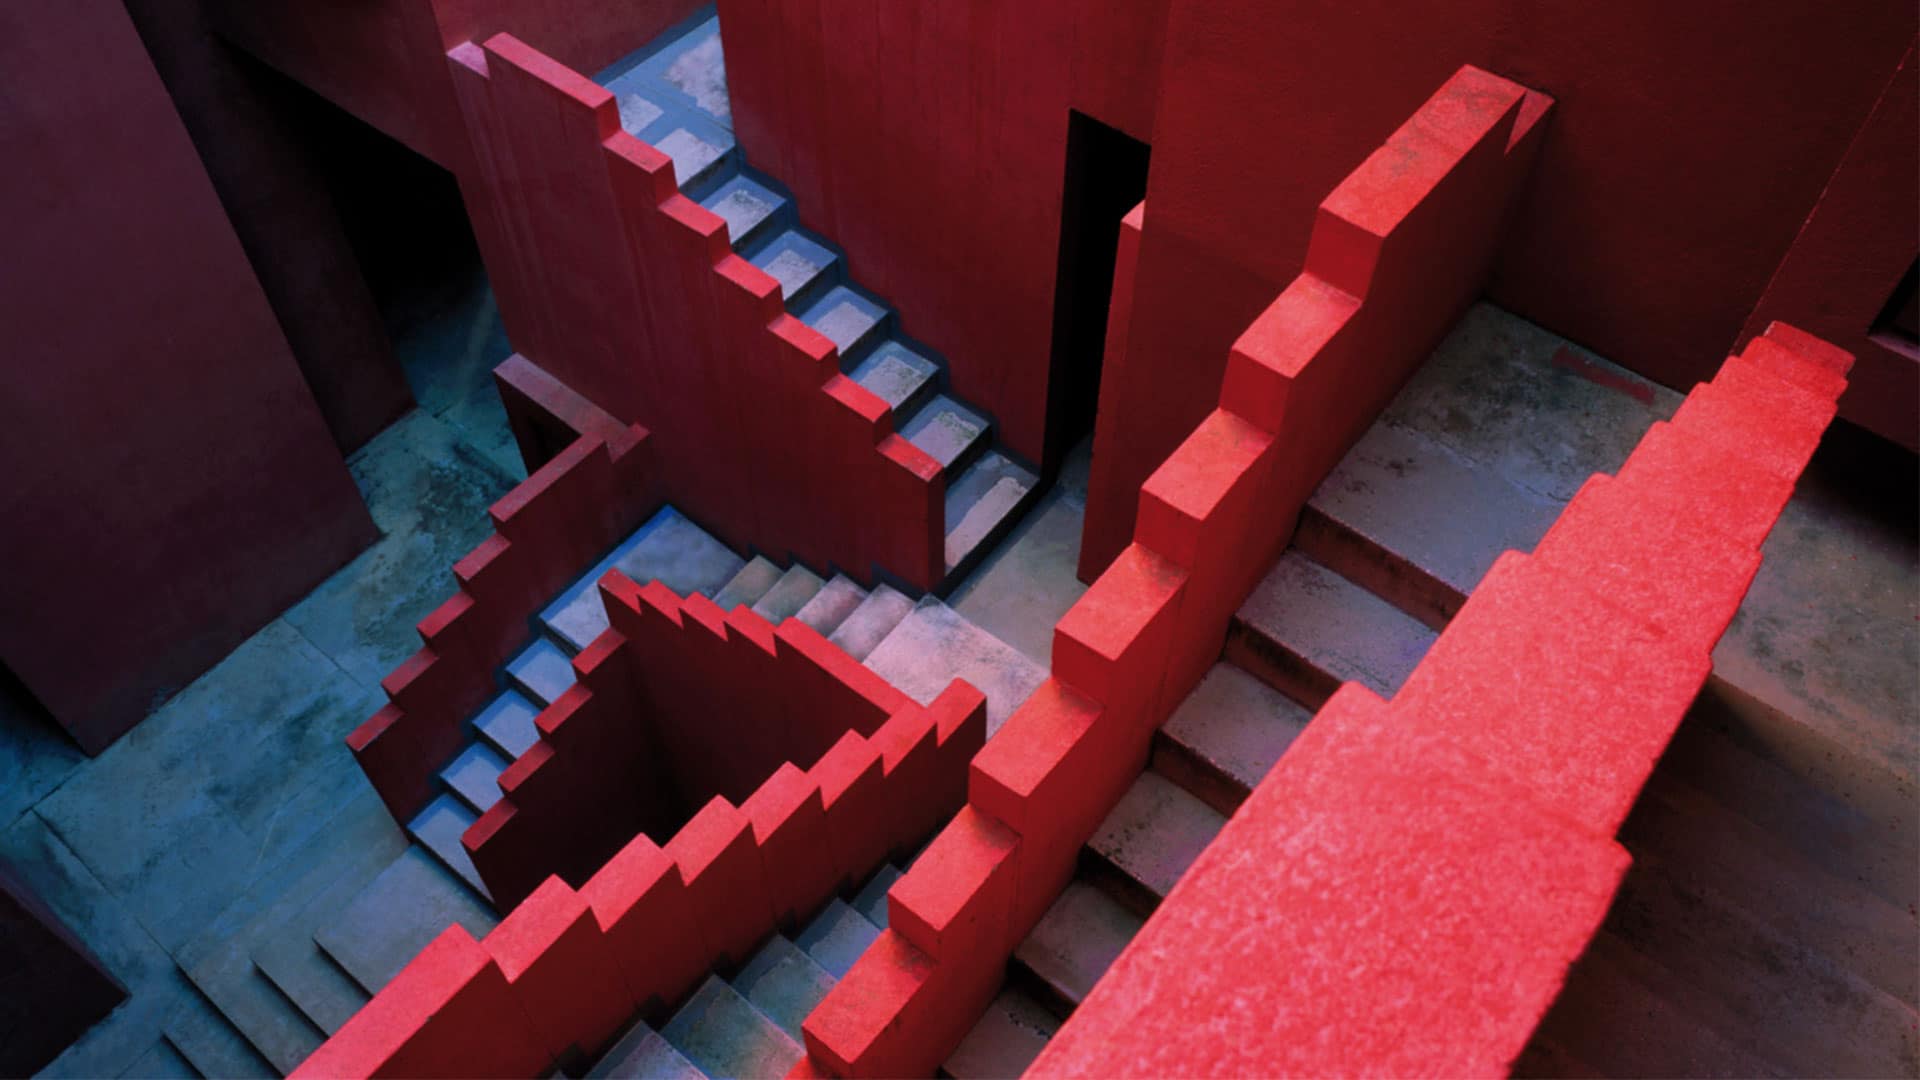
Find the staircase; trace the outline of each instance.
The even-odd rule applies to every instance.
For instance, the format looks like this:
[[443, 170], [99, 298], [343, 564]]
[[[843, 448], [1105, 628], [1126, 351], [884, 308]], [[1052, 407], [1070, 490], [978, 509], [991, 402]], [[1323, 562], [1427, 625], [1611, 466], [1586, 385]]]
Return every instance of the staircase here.
[[902, 871], [885, 865], [850, 899], [834, 898], [805, 928], [791, 937], [777, 933], [729, 980], [713, 974], [657, 1030], [643, 1021], [633, 1025], [586, 1074], [594, 1078], [717, 1077], [768, 1077], [785, 1075], [804, 1055], [800, 1025], [887, 924], [886, 893]]
[[945, 486], [945, 578], [937, 592], [944, 595], [983, 558], [1035, 500], [1039, 478], [998, 443], [990, 417], [951, 394], [946, 363], [934, 352], [905, 335], [898, 314], [851, 278], [846, 258], [825, 239], [801, 227], [792, 197], [775, 181], [748, 168], [731, 131], [718, 19], [709, 7], [596, 78], [617, 100], [623, 129], [671, 157], [681, 191], [726, 221], [733, 250], [779, 281], [787, 311], [827, 337], [838, 349], [842, 372], [887, 403], [895, 431], [939, 462]]

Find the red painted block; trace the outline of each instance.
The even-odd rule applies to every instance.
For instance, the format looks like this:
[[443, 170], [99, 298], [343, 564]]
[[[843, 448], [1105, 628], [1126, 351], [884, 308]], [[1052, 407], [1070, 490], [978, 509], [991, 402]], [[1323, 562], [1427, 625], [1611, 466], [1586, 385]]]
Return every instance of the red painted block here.
[[763, 870], [749, 818], [724, 799], [716, 796], [677, 832], [665, 847], [684, 879], [695, 921], [714, 966], [722, 968], [743, 963], [773, 928], [774, 922]]
[[580, 891], [601, 928], [605, 951], [623, 976], [632, 999], [650, 1014], [658, 1016], [692, 989], [708, 970], [708, 957], [701, 934], [687, 931], [697, 923], [690, 897], [676, 861], [644, 835], [638, 835], [595, 873]]
[[1111, 718], [1096, 703], [1051, 677], [1018, 709], [974, 759], [969, 784], [969, 805], [1009, 826], [1020, 837], [1015, 902], [1009, 946], [1033, 926], [1072, 876], [1080, 848], [1146, 764], [1147, 742], [1125, 723]]
[[913, 702], [871, 669], [858, 662], [802, 621], [788, 619], [774, 632], [780, 643], [780, 677], [793, 707], [793, 722], [826, 745], [842, 731], [850, 729], [871, 736], [891, 715]]
[[1504, 1075], [1556, 995], [1569, 968], [1603, 919], [1628, 858], [1616, 843], [1543, 810], [1526, 785], [1462, 771], [1458, 755], [1434, 759], [1401, 739], [1413, 715], [1348, 686], [1335, 696], [1198, 860], [1029, 1070], [1028, 1076], [1291, 1075]]
[[942, 784], [939, 736], [934, 715], [927, 709], [910, 702], [886, 721], [868, 740], [881, 757], [889, 815], [889, 852], [895, 855], [907, 855], [958, 808], [964, 800], [964, 785]]
[[1681, 428], [1664, 422], [1654, 424], [1623, 466], [1616, 481], [1630, 490], [1688, 491], [1699, 506], [1712, 508], [1712, 512], [1699, 514], [1701, 523], [1744, 545], [1758, 549], [1793, 493], [1795, 474], [1782, 474], [1771, 464], [1745, 452], [1745, 439], [1736, 432], [1709, 428]]
[[485, 949], [457, 924], [443, 931], [378, 994], [308, 1058], [292, 1075], [314, 1079], [334, 1077], [514, 1076], [540, 1075], [553, 1067], [552, 1059], [541, 1047], [505, 979]]
[[1804, 469], [1835, 409], [1829, 402], [1822, 410], [1808, 407], [1790, 412], [1774, 411], [1770, 401], [1736, 387], [1703, 384], [1690, 393], [1672, 420], [1673, 427], [1698, 431], [1717, 430], [1743, 446], [1747, 455], [1781, 475], [1795, 480]]
[[889, 926], [940, 966], [943, 979], [951, 968], [988, 966], [999, 969], [1012, 942], [1007, 933], [1014, 898], [1015, 855], [1020, 839], [1008, 826], [970, 807], [963, 807], [901, 878], [889, 889]]
[[1773, 321], [1768, 326], [1761, 336], [1797, 353], [1826, 370], [1845, 376], [1851, 372], [1856, 358], [1850, 352], [1785, 322]]
[[1393, 700], [1395, 711], [1409, 723], [1451, 736], [1465, 749], [1480, 754], [1556, 811], [1604, 836], [1616, 831], [1712, 668], [1706, 648], [1684, 644], [1638, 625], [1638, 618], [1593, 594], [1584, 583], [1526, 556], [1509, 552], [1501, 557]]
[[984, 694], [964, 680], [953, 680], [925, 710], [933, 721], [937, 742], [936, 760], [933, 779], [928, 782], [933, 804], [944, 807], [957, 807], [966, 801], [972, 760], [985, 743], [986, 705]]
[[557, 877], [550, 877], [521, 902], [481, 942], [498, 967], [549, 1055], [560, 1061], [596, 1055], [625, 1024], [640, 1004], [619, 972], [587, 901]]
[[1356, 297], [1366, 297], [1372, 289], [1389, 238], [1414, 209], [1438, 187], [1458, 160], [1457, 152], [1409, 122], [1373, 153], [1318, 206], [1304, 264], [1307, 272]]
[[825, 810], [834, 858], [843, 875], [842, 887], [864, 878], [888, 856], [890, 845], [887, 798], [883, 761], [874, 746], [856, 732], [846, 732], [808, 771], [819, 786]]
[[1762, 560], [1756, 547], [1730, 539], [1707, 523], [1723, 516], [1691, 490], [1625, 484], [1597, 474], [1584, 485], [1534, 550], [1533, 561], [1597, 594], [1677, 642], [1710, 652], [1733, 618]]
[[1105, 713], [1137, 728], [1139, 737], [1145, 740], [1166, 716], [1157, 707], [1184, 589], [1190, 577], [1181, 567], [1137, 542], [1126, 548], [1055, 626], [1052, 660], [1053, 676], [1102, 705]]
[[1837, 410], [1833, 399], [1809, 390], [1742, 357], [1728, 357], [1711, 383], [1716, 387], [1738, 395], [1769, 414], [1778, 416], [1786, 423], [1809, 423], [1802, 417], [1822, 417], [1818, 426], [1823, 430]]
[[786, 762], [743, 803], [742, 810], [751, 823], [776, 924], [784, 930], [792, 930], [825, 905], [844, 875], [835, 860], [819, 786], [810, 776], [792, 764]]
[[1824, 399], [1837, 402], [1849, 383], [1845, 375], [1767, 337], [1756, 337], [1748, 343], [1741, 356], [1767, 372], [1791, 382]]
[[1293, 402], [1292, 383], [1315, 357], [1327, 351], [1352, 322], [1360, 307], [1360, 299], [1309, 273], [1296, 278], [1260, 314], [1231, 347], [1218, 405], [1268, 433], [1281, 431]]
[[830, 1074], [843, 1077], [892, 1077], [929, 1075], [939, 1059], [926, 1048], [920, 1026], [932, 1005], [926, 989], [936, 969], [932, 961], [893, 930], [884, 930], [802, 1024], [804, 1041], [809, 1054]]

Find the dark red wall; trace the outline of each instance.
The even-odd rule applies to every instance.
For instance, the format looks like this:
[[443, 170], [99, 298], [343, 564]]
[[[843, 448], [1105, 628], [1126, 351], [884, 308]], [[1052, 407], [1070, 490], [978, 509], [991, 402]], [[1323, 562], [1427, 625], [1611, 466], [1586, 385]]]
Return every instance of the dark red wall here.
[[96, 752], [370, 541], [376, 533], [189, 139], [123, 8], [113, 0], [25, 0], [0, 8], [0, 231], [0, 324], [7, 332], [7, 359], [0, 363], [0, 522], [0, 657], [86, 749]]

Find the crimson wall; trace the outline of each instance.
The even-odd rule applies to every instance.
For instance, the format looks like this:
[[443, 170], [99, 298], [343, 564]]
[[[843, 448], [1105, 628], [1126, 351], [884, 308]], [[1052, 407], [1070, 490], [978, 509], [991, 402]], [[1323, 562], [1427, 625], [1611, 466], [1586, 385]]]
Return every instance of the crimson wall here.
[[8, 238], [0, 269], [0, 320], [10, 347], [0, 367], [0, 567], [0, 656], [85, 750], [97, 752], [373, 539], [376, 532], [178, 117], [122, 6], [112, 0], [25, 0], [0, 8], [0, 234]]

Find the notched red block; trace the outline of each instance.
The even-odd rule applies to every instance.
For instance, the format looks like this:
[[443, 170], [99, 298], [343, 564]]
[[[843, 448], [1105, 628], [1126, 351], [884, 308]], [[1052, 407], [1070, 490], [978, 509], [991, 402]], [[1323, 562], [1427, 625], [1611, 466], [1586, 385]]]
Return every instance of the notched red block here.
[[652, 1016], [684, 996], [709, 969], [702, 934], [686, 932], [696, 918], [681, 873], [674, 859], [643, 834], [636, 837], [596, 872], [581, 891], [602, 931], [605, 948], [623, 976], [632, 999]]
[[1314, 358], [1322, 354], [1348, 326], [1360, 307], [1358, 298], [1308, 273], [1296, 277], [1235, 341], [1230, 353], [1218, 405], [1268, 433], [1281, 431], [1293, 399], [1294, 381]]
[[1010, 828], [970, 807], [963, 807], [901, 878], [889, 889], [889, 926], [944, 968], [956, 964], [1000, 964], [1013, 943], [1008, 937], [1015, 883], [1015, 853], [1019, 839]]
[[1745, 454], [1745, 439], [1737, 432], [1709, 427], [1684, 429], [1659, 421], [1641, 440], [1615, 479], [1627, 489], [1683, 492], [1703, 525], [1757, 550], [1793, 493], [1795, 477], [1781, 473], [1769, 463]]
[[1232, 504], [1232, 496], [1256, 486], [1254, 473], [1274, 441], [1271, 435], [1228, 411], [1216, 408], [1142, 485], [1134, 540], [1184, 567], [1192, 568], [1203, 547], [1203, 528], [1229, 528], [1234, 524], [1219, 519], [1218, 512]]
[[834, 856], [824, 806], [816, 781], [791, 763], [785, 763], [744, 802], [742, 809], [752, 825], [754, 839], [761, 858], [769, 899], [778, 926], [792, 929], [825, 905], [843, 876]]
[[1838, 401], [1848, 385], [1847, 377], [1830, 367], [1811, 359], [1767, 337], [1755, 337], [1742, 352], [1742, 357], [1775, 376], [1788, 381], [1825, 400]]
[[701, 935], [716, 966], [723, 967], [743, 962], [772, 929], [774, 922], [761, 862], [748, 818], [724, 798], [716, 796], [679, 830], [665, 848], [680, 870]]
[[1186, 575], [1181, 567], [1137, 543], [1128, 546], [1091, 587], [1054, 626], [1053, 675], [1111, 709], [1150, 703], [1158, 683]]
[[886, 795], [884, 765], [877, 750], [867, 739], [849, 730], [808, 771], [819, 785], [835, 859], [843, 875], [843, 885], [865, 877], [882, 862], [890, 850], [889, 827], [884, 820]]
[[931, 1006], [926, 991], [936, 968], [932, 961], [893, 930], [884, 930], [803, 1022], [803, 1037], [808, 1052], [833, 1075], [845, 1077], [897, 1077], [929, 1074], [937, 1060], [938, 1049], [926, 1045], [919, 1021]]
[[1762, 336], [1798, 353], [1819, 366], [1843, 376], [1849, 373], [1856, 359], [1851, 353], [1816, 336], [1784, 322], [1776, 321], [1769, 324]]
[[548, 1053], [559, 1060], [576, 1052], [593, 1055], [623, 1026], [639, 1004], [609, 955], [599, 926], [586, 900], [557, 877], [550, 877], [517, 905], [487, 936], [482, 943], [497, 964]]
[[1673, 427], [1704, 433], [1710, 431], [1723, 433], [1743, 446], [1746, 454], [1781, 476], [1796, 480], [1807, 464], [1833, 411], [1829, 404], [1822, 415], [1813, 412], [1779, 413], [1738, 388], [1708, 383], [1697, 387], [1684, 401], [1672, 420]]

